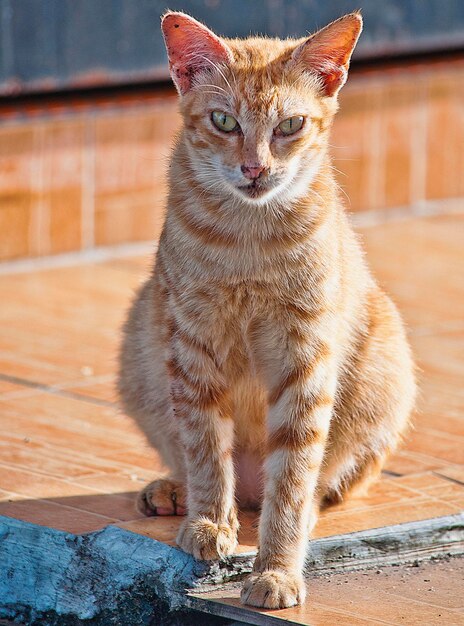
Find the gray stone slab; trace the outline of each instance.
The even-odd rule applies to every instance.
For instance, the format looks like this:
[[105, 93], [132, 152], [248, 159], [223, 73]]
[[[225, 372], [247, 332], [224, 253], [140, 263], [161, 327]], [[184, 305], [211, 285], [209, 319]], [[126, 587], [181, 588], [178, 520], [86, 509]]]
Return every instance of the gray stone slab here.
[[[75, 535], [10, 518], [0, 516], [0, 619], [14, 620], [29, 626], [143, 626], [187, 624], [225, 624], [223, 617], [248, 622], [245, 610], [242, 617], [217, 612], [188, 597], [188, 592], [210, 589], [217, 585], [238, 581], [251, 570], [254, 557], [253, 553], [228, 558], [222, 562], [200, 562], [176, 548], [114, 526], [109, 526], [100, 531], [83, 535]], [[320, 539], [310, 542], [306, 570], [308, 575], [369, 567], [464, 553], [464, 513], [445, 517]], [[194, 609], [205, 613], [193, 613]]]

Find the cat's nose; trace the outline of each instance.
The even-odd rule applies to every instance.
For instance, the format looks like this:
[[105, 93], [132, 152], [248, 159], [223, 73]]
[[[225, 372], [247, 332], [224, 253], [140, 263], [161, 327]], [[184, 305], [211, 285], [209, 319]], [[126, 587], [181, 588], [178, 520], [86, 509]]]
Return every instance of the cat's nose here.
[[261, 176], [266, 174], [268, 168], [262, 165], [251, 165], [253, 166], [242, 165], [241, 170], [245, 177], [251, 180], [257, 179]]

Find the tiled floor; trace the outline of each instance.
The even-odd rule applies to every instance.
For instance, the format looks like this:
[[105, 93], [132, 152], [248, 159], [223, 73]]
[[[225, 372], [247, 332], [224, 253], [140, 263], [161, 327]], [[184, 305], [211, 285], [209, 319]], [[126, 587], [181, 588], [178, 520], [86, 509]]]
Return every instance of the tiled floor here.
[[[308, 583], [308, 600], [303, 606], [275, 611], [258, 611], [268, 620], [260, 622], [267, 625], [285, 623], [319, 626], [372, 626], [381, 624], [413, 626], [464, 626], [464, 596], [456, 591], [464, 586], [464, 558], [443, 561], [417, 564], [411, 566], [393, 567], [350, 574], [339, 574], [311, 579]], [[194, 594], [200, 601], [199, 606], [205, 606], [207, 600], [226, 605], [232, 615], [236, 606], [242, 616], [246, 613], [253, 618], [257, 613], [249, 607], [244, 608], [239, 602], [240, 586], [236, 585], [210, 593]], [[217, 610], [215, 605], [211, 610]]]
[[[133, 290], [148, 271], [150, 257], [120, 258], [104, 262], [0, 276], [1, 309], [0, 318], [0, 513], [77, 533], [87, 532], [114, 523], [173, 542], [177, 519], [140, 519], [133, 507], [135, 492], [162, 467], [129, 418], [117, 413], [114, 380], [119, 329]], [[318, 537], [456, 513], [464, 507], [464, 392], [462, 388], [464, 343], [464, 276], [462, 260], [464, 216], [457, 214], [392, 222], [361, 229], [370, 262], [380, 281], [395, 298], [408, 324], [411, 339], [420, 370], [421, 394], [415, 430], [410, 434], [403, 448], [390, 459], [382, 480], [372, 488], [369, 496], [332, 508], [323, 514], [314, 534]], [[254, 519], [246, 518], [241, 542], [247, 547], [255, 543]]]

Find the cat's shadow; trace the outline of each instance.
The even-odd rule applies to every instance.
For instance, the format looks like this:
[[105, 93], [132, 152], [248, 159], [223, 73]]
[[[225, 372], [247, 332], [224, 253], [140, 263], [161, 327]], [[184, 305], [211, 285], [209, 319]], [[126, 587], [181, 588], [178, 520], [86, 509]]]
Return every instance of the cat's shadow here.
[[[175, 538], [184, 516], [166, 516], [146, 517], [138, 511], [135, 506], [137, 491], [108, 494], [91, 494], [32, 499], [15, 499], [14, 495], [0, 502], [0, 515], [76, 534], [83, 534], [99, 530], [111, 524], [139, 533], [170, 545], [176, 545]], [[236, 553], [242, 553], [256, 549], [259, 512], [243, 511], [239, 515], [240, 520], [239, 547]]]

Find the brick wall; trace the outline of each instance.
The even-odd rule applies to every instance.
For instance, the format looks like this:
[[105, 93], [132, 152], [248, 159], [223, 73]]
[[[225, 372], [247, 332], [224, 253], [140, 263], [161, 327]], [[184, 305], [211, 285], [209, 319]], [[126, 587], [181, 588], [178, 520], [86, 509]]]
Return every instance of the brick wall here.
[[[143, 93], [94, 99], [49, 100], [45, 103], [17, 106], [0, 105], [0, 260], [40, 256], [157, 238], [162, 223], [166, 189], [165, 175], [171, 142], [179, 124], [175, 93], [169, 89], [159, 93]], [[426, 201], [464, 196], [464, 58], [455, 60], [354, 72], [341, 97], [341, 105], [332, 136], [334, 163], [339, 181], [347, 196], [347, 207], [354, 212], [389, 210], [394, 207], [408, 207], [412, 210]]]

